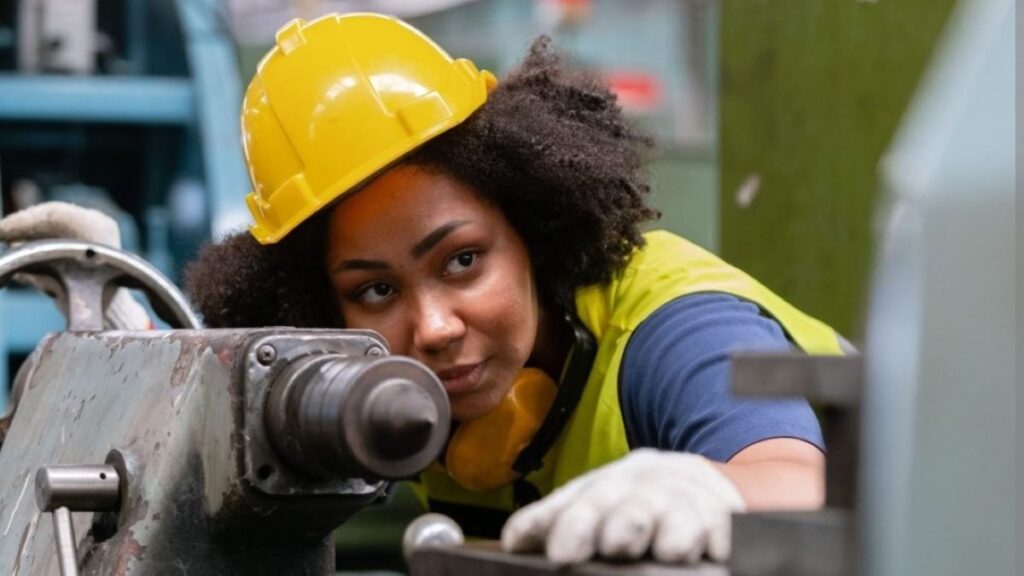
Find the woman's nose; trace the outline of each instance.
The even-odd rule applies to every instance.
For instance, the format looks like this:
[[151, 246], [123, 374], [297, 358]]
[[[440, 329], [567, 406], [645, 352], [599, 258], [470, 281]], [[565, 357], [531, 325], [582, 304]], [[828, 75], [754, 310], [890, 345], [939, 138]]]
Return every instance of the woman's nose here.
[[416, 349], [426, 353], [436, 353], [444, 350], [453, 342], [462, 338], [465, 333], [465, 324], [449, 301], [443, 298], [431, 297], [420, 299], [415, 320], [413, 342]]

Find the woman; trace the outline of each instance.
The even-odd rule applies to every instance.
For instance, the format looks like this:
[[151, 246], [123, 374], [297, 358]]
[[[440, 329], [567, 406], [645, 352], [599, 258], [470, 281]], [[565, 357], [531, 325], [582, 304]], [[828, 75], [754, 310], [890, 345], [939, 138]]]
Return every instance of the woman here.
[[[368, 328], [383, 334], [394, 353], [415, 357], [437, 372], [448, 392], [454, 417], [464, 431], [496, 411], [524, 367], [538, 368], [581, 397], [566, 393], [567, 422], [549, 413], [542, 440], [533, 437], [503, 486], [459, 477], [458, 464], [446, 459], [420, 478], [432, 507], [455, 516], [467, 531], [495, 535], [510, 512], [540, 497], [504, 525], [503, 543], [512, 551], [544, 547], [556, 561], [577, 561], [593, 555], [636, 557], [651, 549], [657, 558], [673, 561], [727, 556], [729, 512], [746, 509], [815, 507], [822, 502], [823, 454], [818, 427], [805, 403], [738, 401], [728, 395], [728, 355], [736, 349], [784, 350], [795, 344], [812, 353], [839, 353], [835, 332], [800, 313], [745, 275], [681, 239], [664, 233], [641, 235], [640, 226], [657, 215], [647, 206], [643, 159], [650, 143], [627, 124], [610, 91], [596, 78], [566, 66], [544, 38], [534, 44], [522, 65], [499, 83], [467, 61], [453, 61], [428, 39], [395, 19], [357, 14], [286, 25], [250, 86], [243, 109], [243, 140], [255, 189], [248, 202], [256, 220], [251, 234], [239, 234], [207, 249], [188, 275], [193, 298], [211, 326], [293, 325]], [[504, 446], [500, 427], [464, 434], [470, 446]], [[596, 350], [587, 354], [588, 331]]]
[[662, 561], [724, 560], [729, 552], [729, 514], [738, 510], [818, 507], [823, 499], [823, 443], [813, 414], [804, 402], [739, 401], [728, 394], [728, 358], [733, 350], [787, 350], [795, 346], [812, 353], [839, 353], [838, 338], [831, 329], [797, 311], [752, 279], [681, 238], [665, 233], [641, 234], [641, 226], [658, 214], [646, 205], [644, 157], [650, 142], [626, 123], [612, 93], [596, 77], [567, 67], [545, 38], [535, 42], [521, 66], [499, 82], [464, 59], [455, 61], [414, 29], [392, 18], [363, 14], [293, 22], [282, 29], [247, 92], [243, 112], [243, 142], [254, 189], [248, 200], [256, 225], [205, 249], [186, 277], [193, 299], [210, 327], [279, 326], [370, 328], [385, 336], [393, 353], [414, 357], [435, 371], [447, 390], [457, 428], [445, 457], [419, 479], [431, 507], [456, 517], [469, 533], [498, 535], [509, 551], [543, 549], [555, 561], [580, 561], [593, 556], [636, 558], [650, 551]]

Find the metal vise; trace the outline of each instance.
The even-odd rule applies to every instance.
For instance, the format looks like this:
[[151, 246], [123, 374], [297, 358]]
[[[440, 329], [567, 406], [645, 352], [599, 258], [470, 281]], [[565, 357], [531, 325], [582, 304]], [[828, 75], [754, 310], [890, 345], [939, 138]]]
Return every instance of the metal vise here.
[[[428, 368], [410, 359], [388, 355], [384, 341], [371, 331], [274, 329], [125, 332], [68, 331], [48, 335], [18, 373], [15, 385], [16, 410], [0, 450], [0, 565], [14, 574], [166, 574], [334, 574], [331, 530], [384, 494], [389, 479], [413, 476], [437, 457], [447, 439], [450, 415], [443, 387]], [[0, 287], [5, 283], [4, 265], [10, 252], [0, 259]]]

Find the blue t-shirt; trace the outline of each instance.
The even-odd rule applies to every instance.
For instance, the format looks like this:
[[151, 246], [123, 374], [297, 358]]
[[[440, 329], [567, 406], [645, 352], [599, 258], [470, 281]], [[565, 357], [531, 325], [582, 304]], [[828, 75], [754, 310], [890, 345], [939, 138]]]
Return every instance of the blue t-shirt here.
[[824, 444], [817, 419], [805, 400], [740, 398], [730, 394], [730, 354], [736, 351], [787, 351], [794, 348], [776, 321], [763, 315], [756, 305], [727, 294], [702, 293], [678, 298], [664, 305], [643, 321], [630, 338], [621, 365], [619, 390], [620, 402], [630, 447], [653, 447], [665, 450], [693, 452], [717, 461], [726, 461], [743, 449], [761, 440], [784, 437], [802, 439], [824, 450]]

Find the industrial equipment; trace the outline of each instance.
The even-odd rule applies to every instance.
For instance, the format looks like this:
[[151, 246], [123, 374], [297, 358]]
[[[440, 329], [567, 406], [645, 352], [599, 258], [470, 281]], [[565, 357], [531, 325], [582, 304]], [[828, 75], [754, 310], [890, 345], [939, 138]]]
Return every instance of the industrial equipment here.
[[[410, 359], [388, 355], [386, 343], [373, 332], [274, 328], [246, 330], [202, 330], [174, 287], [141, 259], [96, 244], [52, 240], [26, 244], [0, 257], [0, 288], [20, 272], [49, 276], [60, 282], [69, 312], [69, 330], [48, 335], [17, 374], [11, 409], [0, 423], [0, 565], [25, 574], [125, 574], [158, 574], [179, 569], [201, 574], [331, 574], [335, 565], [331, 531], [358, 510], [382, 498], [390, 480], [415, 475], [438, 456], [448, 435], [450, 413], [442, 385], [428, 368]], [[138, 287], [152, 296], [155, 309], [178, 331], [101, 332], [103, 296], [116, 286]]]
[[[249, 187], [238, 142], [241, 87], [234, 44], [226, 27], [226, 8], [221, 0], [20, 0], [0, 3], [0, 204], [5, 214], [44, 200], [63, 200], [99, 209], [118, 219], [124, 247], [151, 262], [172, 280], [205, 239], [245, 225], [243, 196]], [[10, 374], [35, 347], [43, 335], [62, 326], [61, 318], [44, 296], [30, 290], [10, 289], [0, 292], [0, 411], [5, 406]]]
[[[328, 531], [385, 492], [387, 479], [411, 475], [438, 455], [448, 431], [448, 409], [437, 380], [422, 365], [389, 355], [382, 341], [369, 332], [285, 329], [199, 330], [176, 291], [143, 262], [98, 246], [54, 242], [23, 247], [0, 257], [0, 287], [19, 271], [60, 277], [72, 304], [71, 331], [48, 335], [18, 374], [11, 414], [0, 421], [0, 567], [15, 574], [73, 573], [326, 574], [334, 569]], [[494, 543], [464, 543], [454, 525], [435, 517], [413, 524], [408, 543], [415, 575], [467, 574], [712, 575], [766, 574], [907, 575], [1014, 574], [1012, 453], [1014, 379], [1013, 252], [1013, 3], [1008, 0], [966, 0], [959, 8], [943, 50], [886, 162], [883, 177], [891, 199], [883, 211], [879, 260], [864, 358], [763, 357], [739, 359], [733, 378], [738, 391], [806, 394], [822, 404], [829, 449], [828, 509], [813, 513], [741, 515], [734, 519], [733, 564], [689, 567], [595, 562], [573, 567], [556, 566], [538, 556], [503, 554]], [[94, 332], [108, 281], [148, 291], [167, 321], [184, 329], [165, 332]]]

